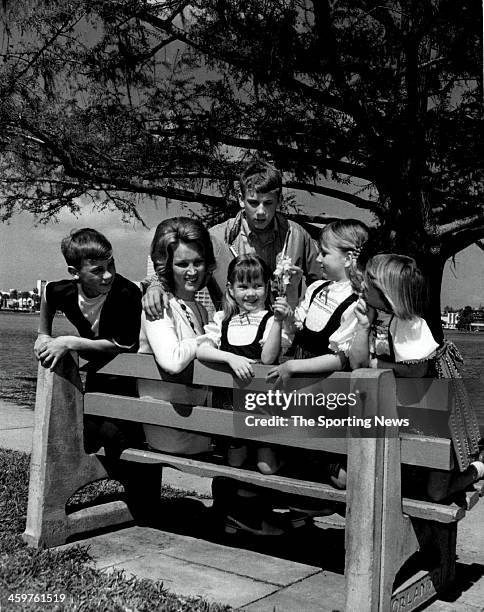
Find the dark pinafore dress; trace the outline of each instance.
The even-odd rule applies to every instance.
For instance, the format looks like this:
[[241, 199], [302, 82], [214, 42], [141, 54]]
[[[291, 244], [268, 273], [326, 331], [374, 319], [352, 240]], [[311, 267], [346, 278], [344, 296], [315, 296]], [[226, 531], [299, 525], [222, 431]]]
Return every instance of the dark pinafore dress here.
[[[451, 404], [448, 423], [456, 461], [456, 465], [460, 472], [467, 470], [471, 462], [477, 460], [484, 445], [484, 440], [481, 436], [476, 413], [471, 402], [460, 371], [457, 364], [463, 363], [463, 359], [454, 344], [446, 340], [443, 346], [438, 349], [435, 356], [429, 360], [429, 372], [426, 377], [442, 379], [449, 379], [449, 386], [452, 391], [454, 400]], [[389, 354], [383, 356], [392, 362], [396, 363], [393, 341], [390, 331], [391, 324], [394, 319], [393, 315], [388, 324], [387, 341], [388, 339]], [[416, 474], [411, 471], [412, 477]]]
[[[220, 350], [229, 352], [233, 354], [246, 357], [250, 359], [259, 360], [261, 359], [262, 348], [260, 343], [263, 337], [267, 323], [272, 314], [268, 311], [261, 320], [255, 337], [250, 344], [237, 346], [229, 344], [228, 339], [228, 329], [231, 318], [222, 322], [221, 331]], [[232, 389], [221, 389], [214, 393], [213, 401], [215, 407], [226, 409], [233, 409], [233, 394]]]
[[[337, 307], [322, 330], [316, 331], [308, 329], [304, 320], [302, 329], [297, 332], [294, 339], [293, 344], [287, 355], [295, 359], [305, 359], [333, 353], [329, 347], [329, 340], [332, 334], [340, 327], [342, 316], [349, 306], [359, 299], [356, 294], [351, 294], [342, 302]], [[319, 288], [314, 291], [310, 299], [309, 310], [315, 298], [327, 291], [332, 281], [328, 281]]]
[[[329, 346], [329, 340], [332, 334], [340, 327], [342, 316], [349, 306], [359, 299], [356, 294], [352, 294], [339, 304], [322, 330], [316, 331], [308, 329], [304, 320], [302, 329], [296, 333], [293, 344], [286, 355], [294, 359], [306, 359], [333, 353]], [[321, 460], [321, 452], [317, 459], [317, 469], [326, 473], [328, 477], [332, 476], [336, 478], [341, 468], [346, 469], [346, 456], [340, 455], [324, 453], [325, 458]], [[329, 289], [332, 281], [329, 281], [322, 284], [320, 288], [315, 290], [311, 296], [308, 311], [315, 299]]]

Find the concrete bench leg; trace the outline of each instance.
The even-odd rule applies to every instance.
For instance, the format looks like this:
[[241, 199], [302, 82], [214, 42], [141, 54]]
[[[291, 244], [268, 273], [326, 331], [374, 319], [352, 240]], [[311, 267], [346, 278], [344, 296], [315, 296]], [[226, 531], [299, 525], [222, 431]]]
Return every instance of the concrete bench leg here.
[[[379, 438], [368, 438], [352, 436], [348, 441], [348, 468], [345, 575], [346, 579], [346, 611], [360, 610], [364, 612], [386, 612], [391, 609], [391, 595], [396, 574], [403, 564], [419, 547], [410, 519], [402, 514], [400, 464], [400, 442], [397, 428], [385, 428]], [[382, 377], [379, 385], [361, 375], [361, 370], [353, 390], [358, 391], [361, 404], [361, 418], [373, 417], [377, 408], [379, 414], [388, 417], [396, 417], [395, 382], [391, 374]]]
[[[413, 520], [402, 512], [400, 439], [396, 428], [386, 427], [379, 439], [351, 437], [348, 441], [348, 476], [345, 571], [346, 583], [346, 611], [383, 612], [404, 610], [410, 612], [432, 598], [454, 578], [457, 523], [444, 524], [431, 521]], [[361, 417], [368, 417], [377, 406], [380, 414], [390, 418], [396, 417], [395, 382], [389, 372], [377, 387], [364, 377], [364, 370], [360, 372], [354, 388], [359, 391], [361, 402]], [[418, 571], [394, 591], [394, 583], [397, 574], [407, 560], [420, 550], [428, 557], [425, 569]]]
[[85, 509], [67, 517], [65, 509], [66, 503], [76, 490], [89, 483], [107, 477], [107, 473], [96, 455], [86, 455], [83, 446], [83, 402], [82, 387], [77, 365], [72, 355], [68, 354], [61, 361], [53, 373], [39, 365], [35, 413], [26, 529], [23, 535], [25, 541], [32, 546], [53, 546], [63, 544], [69, 536], [83, 528], [95, 528], [126, 521], [125, 503], [113, 502], [89, 517]]

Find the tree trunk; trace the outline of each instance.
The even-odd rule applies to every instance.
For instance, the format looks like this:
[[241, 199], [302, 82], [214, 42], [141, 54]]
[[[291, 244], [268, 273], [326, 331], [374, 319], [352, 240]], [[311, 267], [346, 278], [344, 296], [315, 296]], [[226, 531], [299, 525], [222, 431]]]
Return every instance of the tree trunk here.
[[444, 339], [441, 320], [441, 291], [442, 279], [445, 262], [441, 255], [433, 255], [427, 254], [416, 258], [420, 268], [427, 278], [428, 288], [428, 307], [424, 313], [424, 317], [427, 322], [436, 341], [440, 344]]

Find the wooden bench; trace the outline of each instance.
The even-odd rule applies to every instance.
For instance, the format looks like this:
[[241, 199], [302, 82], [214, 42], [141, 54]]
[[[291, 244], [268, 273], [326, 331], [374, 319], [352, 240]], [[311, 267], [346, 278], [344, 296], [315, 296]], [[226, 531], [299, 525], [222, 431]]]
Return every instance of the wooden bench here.
[[[348, 454], [348, 483], [346, 492], [330, 485], [275, 475], [267, 476], [250, 470], [139, 449], [126, 449], [121, 458], [133, 461], [172, 467], [193, 474], [210, 477], [223, 476], [285, 492], [346, 504], [345, 573], [346, 612], [414, 610], [454, 580], [455, 568], [457, 524], [480, 498], [477, 487], [466, 493], [462, 505], [447, 505], [402, 498], [400, 463], [442, 470], [453, 470], [452, 442], [448, 437], [402, 434], [389, 425], [384, 436], [377, 438], [351, 436], [340, 438], [289, 435], [284, 433], [258, 433], [257, 440], [291, 447]], [[87, 455], [83, 449], [83, 413], [167, 426], [219, 436], [241, 437], [232, 412], [197, 405], [201, 390], [196, 385], [231, 388], [235, 381], [223, 367], [194, 362], [192, 385], [164, 381], [170, 388], [173, 403], [189, 404], [193, 409], [177, 410], [167, 402], [97, 393], [83, 393], [75, 355], [66, 355], [53, 373], [39, 366], [27, 522], [24, 538], [33, 547], [62, 545], [73, 535], [124, 523], [133, 519], [123, 501], [115, 501], [66, 514], [66, 502], [78, 489], [91, 482], [108, 476], [98, 455]], [[451, 398], [442, 393], [442, 387], [430, 382], [424, 392], [414, 394], [407, 384], [397, 396], [395, 380], [390, 370], [365, 370], [348, 373], [334, 373], [322, 383], [322, 389], [338, 381], [359, 394], [362, 414], [397, 417], [398, 413], [421, 407], [435, 407], [443, 414]], [[162, 381], [162, 376], [152, 356], [123, 354], [116, 357], [102, 369], [103, 373]], [[395, 577], [406, 561], [418, 550], [433, 560], [430, 566], [420, 568], [411, 578], [395, 587]], [[256, 366], [256, 378], [246, 389], [264, 390], [270, 388], [263, 382], [267, 366]]]

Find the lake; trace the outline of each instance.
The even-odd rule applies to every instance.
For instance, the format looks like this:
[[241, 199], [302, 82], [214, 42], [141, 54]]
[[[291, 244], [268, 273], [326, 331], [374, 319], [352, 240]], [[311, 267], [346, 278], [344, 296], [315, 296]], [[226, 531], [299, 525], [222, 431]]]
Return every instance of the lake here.
[[[0, 312], [0, 399], [20, 405], [33, 408], [35, 401], [35, 389], [37, 369], [37, 363], [33, 355], [33, 347], [37, 333], [39, 321], [38, 315], [19, 313]], [[465, 375], [467, 387], [473, 403], [476, 409], [481, 426], [484, 430], [484, 333], [478, 334], [451, 331], [446, 333], [447, 337], [459, 347], [465, 359]], [[56, 317], [54, 323], [54, 335], [76, 333], [65, 317]]]

